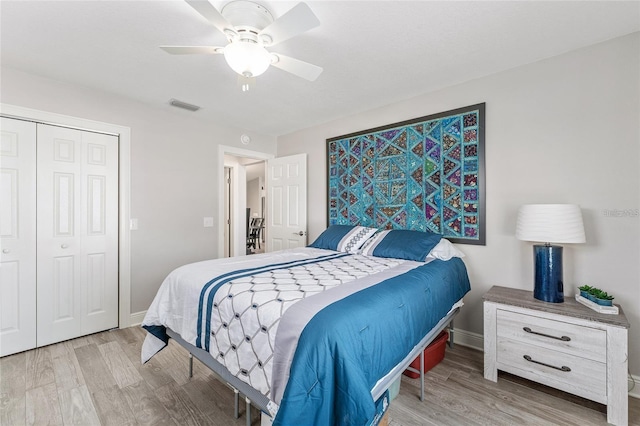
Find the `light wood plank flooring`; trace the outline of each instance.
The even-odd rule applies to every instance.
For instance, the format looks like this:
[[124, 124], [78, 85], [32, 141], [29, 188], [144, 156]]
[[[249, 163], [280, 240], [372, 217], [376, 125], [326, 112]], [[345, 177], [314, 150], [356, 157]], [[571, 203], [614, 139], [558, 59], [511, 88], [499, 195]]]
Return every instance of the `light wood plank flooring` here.
[[[239, 420], [233, 418], [233, 392], [225, 385], [216, 380], [206, 367], [194, 360], [194, 378], [188, 379], [187, 352], [174, 342], [145, 365], [140, 365], [140, 351], [145, 332], [135, 327], [121, 330], [108, 331], [6, 357], [0, 359], [0, 426], [32, 425], [205, 425], [209, 426], [246, 425], [243, 403]], [[426, 375], [426, 401], [419, 402], [419, 380], [403, 377], [400, 394], [390, 407], [390, 426], [432, 425], [606, 425], [606, 411], [604, 406], [509, 375], [500, 373], [498, 384], [483, 380], [483, 353], [460, 346], [447, 350], [445, 360]], [[630, 398], [630, 424], [640, 426], [640, 400]], [[258, 410], [252, 409], [253, 425], [259, 425]]]

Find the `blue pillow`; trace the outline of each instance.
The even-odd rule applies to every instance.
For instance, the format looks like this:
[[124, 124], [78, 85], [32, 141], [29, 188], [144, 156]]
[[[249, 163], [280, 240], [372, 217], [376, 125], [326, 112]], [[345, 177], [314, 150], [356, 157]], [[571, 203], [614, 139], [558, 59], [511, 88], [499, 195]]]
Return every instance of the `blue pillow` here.
[[338, 251], [342, 252], [357, 253], [362, 246], [377, 230], [374, 228], [352, 225], [332, 225], [324, 231], [309, 247]]
[[403, 259], [424, 262], [429, 253], [441, 240], [441, 235], [429, 232], [425, 232], [408, 230], [387, 230], [381, 232], [367, 242], [362, 251], [362, 255], [370, 255], [380, 257]]

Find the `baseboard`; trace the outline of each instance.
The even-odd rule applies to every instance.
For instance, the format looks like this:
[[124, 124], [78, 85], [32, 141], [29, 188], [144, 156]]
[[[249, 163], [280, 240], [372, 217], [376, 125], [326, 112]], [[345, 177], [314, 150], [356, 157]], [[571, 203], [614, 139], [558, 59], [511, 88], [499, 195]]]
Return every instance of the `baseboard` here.
[[[633, 376], [628, 379], [628, 389], [631, 389], [632, 386], [634, 386], [632, 390], [629, 392], [629, 396], [639, 399], [640, 399], [640, 376], [631, 375]], [[634, 384], [634, 379], [635, 381], [635, 387]]]
[[141, 312], [132, 313], [130, 316], [130, 326], [138, 326], [143, 323], [141, 322], [143, 321], [146, 314], [146, 311], [139, 311]]
[[454, 345], [459, 345], [469, 347], [477, 350], [484, 351], [484, 343], [483, 335], [456, 328], [454, 326]]

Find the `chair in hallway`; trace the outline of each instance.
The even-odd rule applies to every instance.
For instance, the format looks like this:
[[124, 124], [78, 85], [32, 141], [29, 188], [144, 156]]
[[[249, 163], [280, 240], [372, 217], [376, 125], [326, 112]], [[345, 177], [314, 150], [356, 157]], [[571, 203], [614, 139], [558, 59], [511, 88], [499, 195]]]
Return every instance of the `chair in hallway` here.
[[247, 235], [247, 250], [256, 249], [261, 249], [261, 233], [263, 228], [264, 220], [263, 218], [252, 218], [249, 227], [249, 231]]

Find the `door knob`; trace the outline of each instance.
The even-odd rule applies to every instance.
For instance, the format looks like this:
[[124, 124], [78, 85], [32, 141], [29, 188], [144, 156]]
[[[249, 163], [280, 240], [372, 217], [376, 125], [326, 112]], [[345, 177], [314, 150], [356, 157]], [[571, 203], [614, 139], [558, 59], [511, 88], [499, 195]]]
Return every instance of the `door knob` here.
[[68, 248], [68, 245], [67, 244], [63, 244], [62, 243], [61, 248], [64, 249]]
[[294, 235], [303, 236], [305, 235], [305, 232], [303, 231], [298, 231], [300, 232], [295, 232], [293, 233]]
[[10, 251], [9, 249], [3, 249], [2, 252], [3, 254], [7, 254], [11, 252]]

